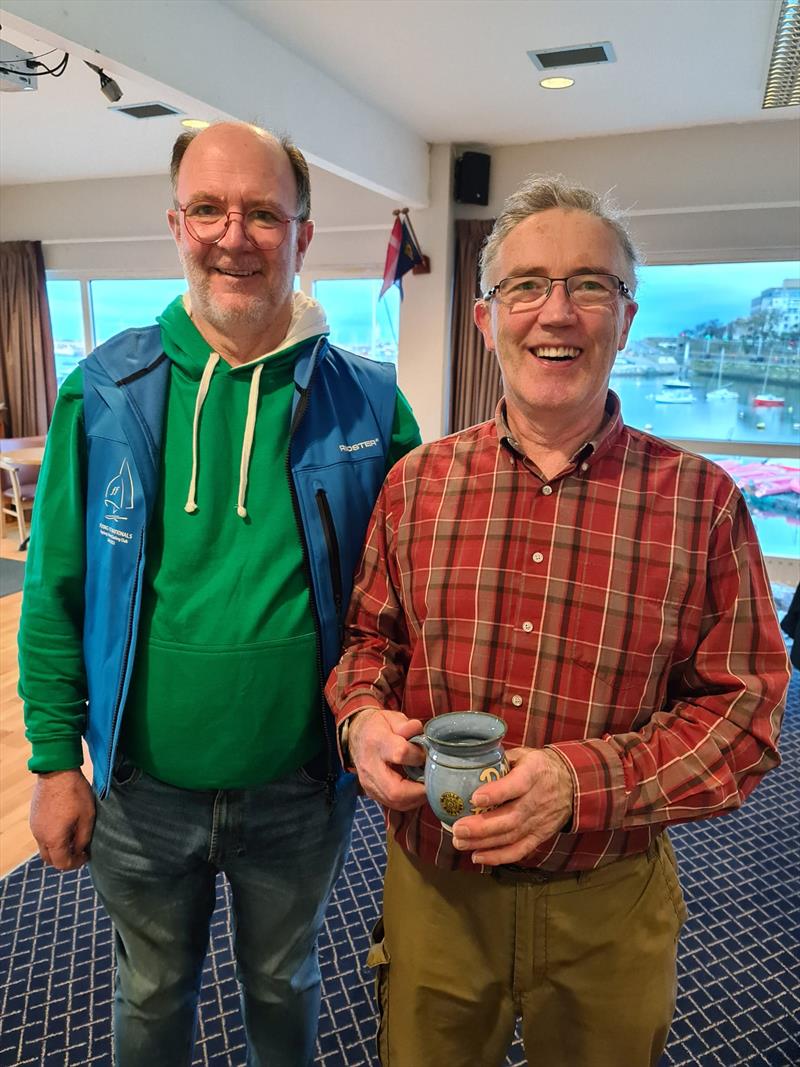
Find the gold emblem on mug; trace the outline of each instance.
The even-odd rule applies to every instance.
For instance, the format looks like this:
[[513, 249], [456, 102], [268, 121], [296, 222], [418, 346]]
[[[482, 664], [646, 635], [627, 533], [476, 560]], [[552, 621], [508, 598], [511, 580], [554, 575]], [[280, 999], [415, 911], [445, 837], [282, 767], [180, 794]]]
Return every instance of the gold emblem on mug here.
[[445, 792], [440, 797], [440, 802], [441, 806], [448, 815], [453, 816], [457, 816], [463, 811], [464, 805], [462, 798], [457, 793], [451, 792]]

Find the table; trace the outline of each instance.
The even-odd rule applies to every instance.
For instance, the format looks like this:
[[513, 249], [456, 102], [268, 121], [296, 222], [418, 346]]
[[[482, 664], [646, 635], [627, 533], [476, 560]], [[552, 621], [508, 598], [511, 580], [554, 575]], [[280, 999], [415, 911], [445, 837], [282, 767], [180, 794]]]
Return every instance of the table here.
[[19, 465], [36, 466], [41, 466], [44, 455], [44, 446], [34, 446], [8, 451], [0, 451], [0, 458], [7, 460]]

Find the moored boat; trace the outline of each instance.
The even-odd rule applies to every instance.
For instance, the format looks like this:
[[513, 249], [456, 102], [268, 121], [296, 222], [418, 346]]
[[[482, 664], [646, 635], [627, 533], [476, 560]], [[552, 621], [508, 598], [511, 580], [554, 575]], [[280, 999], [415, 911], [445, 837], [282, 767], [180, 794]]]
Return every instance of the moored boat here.
[[654, 399], [658, 403], [692, 403], [694, 400], [691, 390], [691, 384], [687, 381], [676, 378], [665, 380], [662, 384], [662, 390], [656, 394]]

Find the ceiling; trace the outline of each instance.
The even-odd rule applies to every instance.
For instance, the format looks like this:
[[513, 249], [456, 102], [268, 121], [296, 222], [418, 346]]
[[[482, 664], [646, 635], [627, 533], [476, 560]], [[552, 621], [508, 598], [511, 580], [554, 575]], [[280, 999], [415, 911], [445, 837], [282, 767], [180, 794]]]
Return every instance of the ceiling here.
[[[513, 144], [709, 124], [788, 119], [798, 108], [762, 111], [760, 106], [779, 0], [370, 0], [219, 0], [229, 10], [429, 142], [451, 142], [464, 146]], [[163, 173], [172, 141], [180, 129], [178, 117], [138, 121], [109, 110], [96, 75], [74, 54], [63, 78], [40, 77], [36, 93], [0, 93], [0, 185]], [[575, 86], [559, 93], [542, 89], [526, 50], [611, 41], [617, 58], [614, 64], [572, 68]], [[225, 114], [146, 77], [123, 77], [106, 65], [124, 90], [122, 104], [159, 100], [208, 120]], [[37, 54], [48, 51], [48, 33], [33, 39], [2, 25], [0, 38]], [[58, 61], [60, 51], [46, 58]]]
[[[789, 109], [760, 110], [779, 4], [770, 0], [369, 0], [223, 0], [227, 7], [364, 98], [401, 120], [430, 142], [516, 144], [690, 126], [788, 117]], [[610, 40], [617, 57], [614, 64], [571, 68], [576, 85], [564, 91], [544, 90], [537, 85], [542, 76], [525, 53], [529, 50], [559, 48]]]

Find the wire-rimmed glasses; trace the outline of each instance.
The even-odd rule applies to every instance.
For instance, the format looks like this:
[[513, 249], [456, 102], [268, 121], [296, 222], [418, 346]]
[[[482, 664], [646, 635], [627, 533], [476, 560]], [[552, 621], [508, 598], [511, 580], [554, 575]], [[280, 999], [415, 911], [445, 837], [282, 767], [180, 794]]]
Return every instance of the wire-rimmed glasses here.
[[543, 305], [550, 295], [554, 283], [562, 282], [571, 301], [579, 307], [610, 305], [620, 293], [626, 299], [632, 299], [632, 293], [624, 281], [615, 275], [594, 273], [578, 273], [565, 278], [551, 278], [544, 276], [513, 276], [505, 278], [483, 294], [482, 300], [488, 301], [494, 298], [507, 307], [516, 309], [535, 308]]

